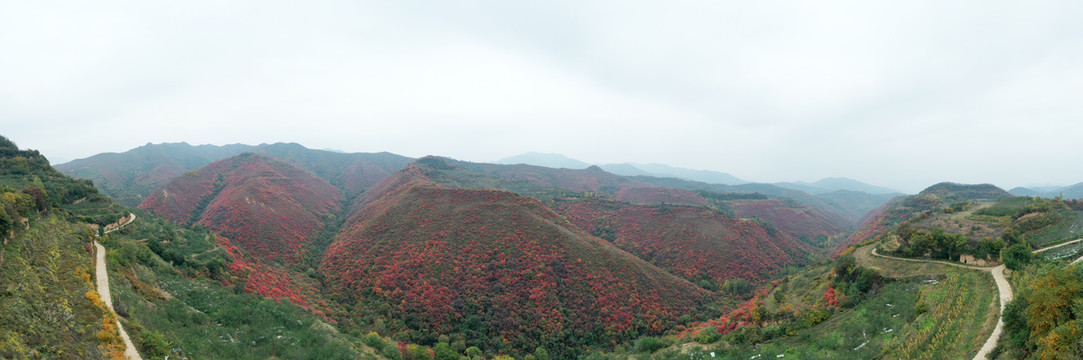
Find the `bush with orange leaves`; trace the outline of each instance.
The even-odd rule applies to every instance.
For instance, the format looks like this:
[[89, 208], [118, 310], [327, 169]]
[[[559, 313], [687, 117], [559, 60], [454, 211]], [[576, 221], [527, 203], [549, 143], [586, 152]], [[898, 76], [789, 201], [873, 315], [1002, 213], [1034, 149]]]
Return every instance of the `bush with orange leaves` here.
[[123, 360], [127, 358], [124, 353], [126, 348], [119, 334], [116, 314], [102, 301], [100, 295], [94, 290], [86, 292], [85, 296], [89, 301], [104, 312], [102, 319], [102, 327], [96, 336], [100, 343], [99, 347], [103, 352], [108, 353], [111, 359], [118, 360]]

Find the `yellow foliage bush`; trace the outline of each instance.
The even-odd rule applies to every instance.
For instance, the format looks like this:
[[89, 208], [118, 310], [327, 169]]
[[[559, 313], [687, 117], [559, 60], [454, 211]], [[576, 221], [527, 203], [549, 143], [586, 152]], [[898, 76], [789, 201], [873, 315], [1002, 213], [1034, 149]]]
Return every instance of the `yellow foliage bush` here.
[[126, 359], [124, 352], [126, 347], [119, 335], [116, 314], [110, 309], [106, 305], [101, 299], [100, 295], [95, 291], [91, 290], [84, 295], [90, 302], [104, 312], [102, 319], [102, 327], [96, 336], [100, 343], [99, 348], [104, 352], [109, 354], [111, 359], [118, 360]]

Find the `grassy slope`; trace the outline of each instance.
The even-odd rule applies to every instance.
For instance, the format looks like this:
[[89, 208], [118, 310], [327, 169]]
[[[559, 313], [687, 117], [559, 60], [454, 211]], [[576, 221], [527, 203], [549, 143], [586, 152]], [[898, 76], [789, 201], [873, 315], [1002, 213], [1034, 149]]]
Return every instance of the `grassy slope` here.
[[[176, 228], [157, 216], [135, 210], [139, 214], [137, 222], [102, 238], [107, 251], [115, 307], [144, 358], [250, 358], [370, 358], [360, 351], [356, 339], [337, 334], [317, 317], [295, 305], [245, 294], [244, 287], [222, 286], [247, 275], [228, 271], [229, 256], [210, 233]], [[0, 183], [9, 186], [37, 185], [49, 190], [49, 215], [30, 215], [29, 230], [17, 229], [14, 237], [4, 239], [0, 260], [0, 277], [4, 277], [0, 294], [0, 358], [103, 358], [120, 343], [112, 324], [114, 315], [94, 300], [90, 279], [94, 269], [89, 244], [93, 233], [81, 220], [85, 218], [115, 218], [130, 211], [97, 194], [84, 180], [72, 179], [55, 172], [44, 158], [32, 151], [20, 151], [0, 136]]]
[[0, 358], [101, 358], [122, 354], [123, 348], [114, 325], [114, 316], [99, 299], [92, 285], [93, 263], [90, 244], [94, 232], [85, 224], [68, 221], [93, 216], [112, 217], [108, 210], [81, 209], [80, 214], [73, 214], [62, 207], [83, 198], [86, 203], [109, 205], [109, 200], [98, 194], [88, 181], [67, 178], [50, 167], [47, 159], [35, 150], [21, 150], [5, 137], [0, 136], [0, 220], [4, 231], [0, 231]]
[[[340, 359], [373, 358], [360, 350], [356, 340], [341, 334], [318, 317], [296, 305], [245, 292], [243, 284], [236, 286], [223, 286], [223, 282], [239, 281], [244, 275], [227, 273], [225, 269], [215, 272], [206, 268], [227, 257], [208, 235], [175, 228], [148, 215], [123, 230], [107, 235], [101, 242], [109, 248], [107, 256], [113, 284], [114, 304], [125, 321], [125, 326], [145, 358], [215, 358], [248, 359], [284, 358], [295, 359]], [[173, 266], [146, 247], [149, 242], [164, 243], [169, 252], [184, 261]]]
[[[663, 338], [663, 342], [677, 344], [655, 352], [642, 351], [643, 347], [596, 357], [614, 359], [711, 359], [711, 352], [718, 359], [768, 359], [781, 358], [814, 359], [966, 359], [973, 357], [995, 326], [999, 310], [995, 286], [988, 273], [936, 264], [909, 262], [873, 257], [869, 254], [872, 245], [854, 251], [855, 264], [887, 276], [865, 293], [843, 292], [846, 283], [835, 276], [836, 262], [811, 267], [786, 277], [761, 290], [753, 300], [718, 321], [706, 322], [707, 326], [720, 325], [726, 333], [720, 341], [701, 344], [695, 342], [702, 327], [682, 338]], [[832, 289], [841, 303], [838, 307], [827, 304], [827, 293]]]
[[[832, 250], [832, 254], [838, 254], [851, 245], [858, 244], [871, 239], [878, 239], [892, 230], [901, 223], [924, 214], [927, 216], [945, 212], [945, 208], [969, 202], [973, 208], [963, 215], [969, 215], [976, 210], [980, 203], [1014, 201], [1009, 193], [994, 186], [986, 184], [972, 185], [949, 183], [940, 183], [929, 187], [916, 195], [897, 197], [869, 213], [857, 228], [847, 239], [836, 244]], [[991, 224], [988, 219], [971, 216], [956, 216], [956, 214], [948, 214], [939, 218], [944, 223], [934, 224], [938, 219], [928, 219], [926, 228], [949, 225], [957, 227], [957, 233], [966, 234], [972, 226], [982, 227], [993, 235], [999, 236], [1003, 231], [1003, 227], [994, 228], [997, 224]]]
[[35, 358], [102, 358], [103, 352], [98, 346], [103, 345], [97, 336], [103, 329], [103, 318], [109, 313], [107, 309], [96, 307], [86, 296], [94, 290], [91, 279], [94, 269], [85, 225], [70, 223], [59, 217], [50, 216], [32, 221], [31, 228], [4, 242], [3, 261], [0, 265], [0, 335], [0, 358], [16, 358], [25, 356]]
[[[827, 320], [811, 328], [800, 331], [793, 336], [760, 346], [740, 348], [731, 352], [735, 358], [746, 358], [759, 354], [772, 358], [779, 354], [804, 359], [873, 358], [896, 359], [951, 359], [972, 357], [984, 342], [996, 321], [994, 316], [998, 310], [995, 302], [996, 290], [988, 276], [978, 271], [943, 269], [943, 273], [934, 277], [935, 283], [924, 277], [908, 277], [886, 283], [873, 298], [867, 299], [854, 308], [840, 311]], [[918, 303], [929, 304], [929, 310], [921, 314], [915, 310]]]

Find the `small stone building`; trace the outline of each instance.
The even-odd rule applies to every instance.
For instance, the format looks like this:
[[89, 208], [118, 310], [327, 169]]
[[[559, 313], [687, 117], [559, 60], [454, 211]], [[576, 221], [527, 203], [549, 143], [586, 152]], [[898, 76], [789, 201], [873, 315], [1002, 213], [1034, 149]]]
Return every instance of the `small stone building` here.
[[997, 259], [983, 258], [985, 259], [978, 259], [971, 255], [967, 254], [961, 254], [959, 260], [959, 262], [969, 265], [985, 267], [994, 266], [1001, 264]]

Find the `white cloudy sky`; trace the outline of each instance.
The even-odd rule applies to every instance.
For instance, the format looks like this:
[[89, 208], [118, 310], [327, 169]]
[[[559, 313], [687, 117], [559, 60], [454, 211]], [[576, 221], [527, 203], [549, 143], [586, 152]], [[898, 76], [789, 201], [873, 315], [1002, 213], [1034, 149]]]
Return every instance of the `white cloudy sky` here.
[[1083, 2], [983, 1], [744, 1], [587, 2], [575, 1], [386, 1], [170, 1], [90, 2], [0, 1], [0, 132], [25, 148], [37, 148], [52, 159], [68, 160], [108, 151], [122, 151], [150, 142], [229, 143], [298, 142], [309, 147], [368, 152], [389, 151], [410, 156], [434, 154], [475, 161], [488, 161], [528, 151], [559, 153], [592, 163], [651, 162], [722, 171], [753, 181], [813, 180], [842, 175], [911, 192], [938, 181], [991, 182], [1004, 187], [1033, 184], [1071, 184], [1083, 181], [1083, 167], [1075, 166], [1083, 150]]

